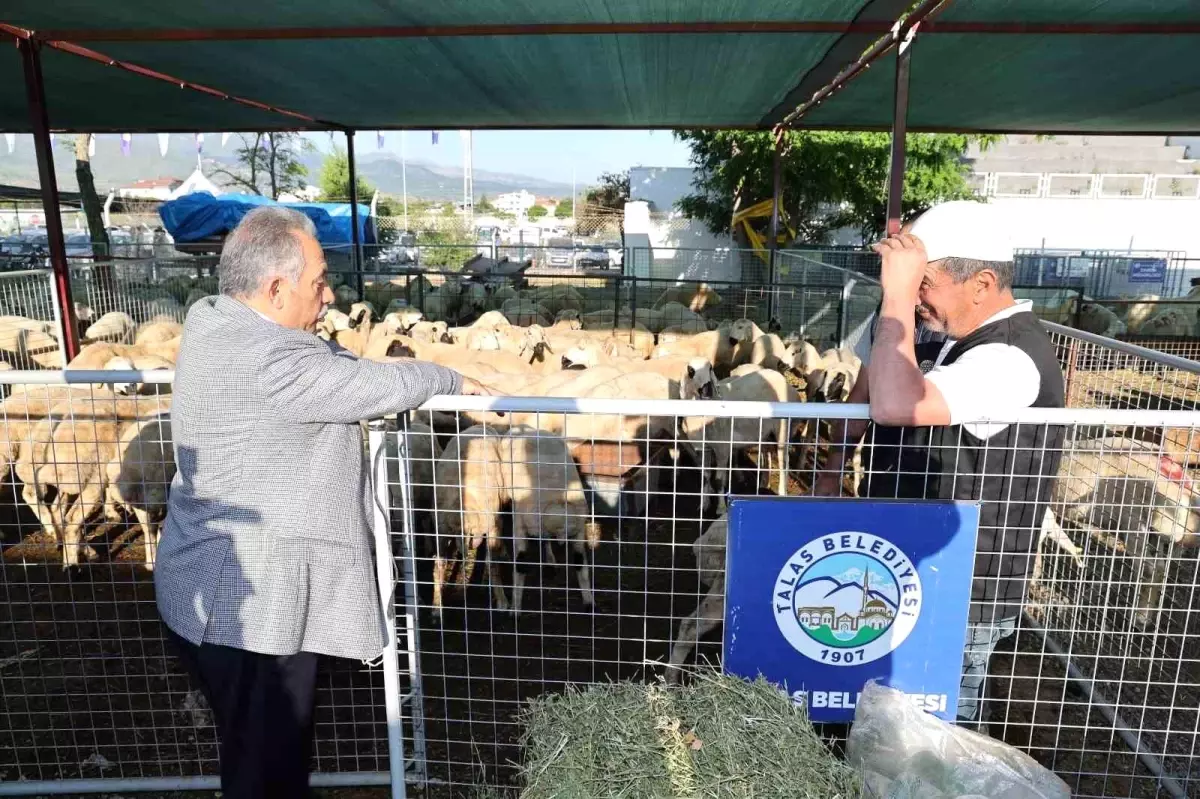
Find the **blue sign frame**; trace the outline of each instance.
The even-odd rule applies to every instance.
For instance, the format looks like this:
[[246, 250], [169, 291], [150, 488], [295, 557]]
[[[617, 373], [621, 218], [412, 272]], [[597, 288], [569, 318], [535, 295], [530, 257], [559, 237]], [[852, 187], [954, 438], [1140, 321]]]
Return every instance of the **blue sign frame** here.
[[979, 520], [979, 503], [968, 502], [757, 497], [733, 499], [729, 505], [724, 640], [724, 671], [751, 679], [761, 674], [807, 705], [811, 720], [819, 722], [852, 721], [858, 694], [871, 678], [908, 693], [918, 707], [950, 721], [956, 714]]
[[1129, 260], [1127, 281], [1131, 283], [1156, 283], [1161, 284], [1165, 281], [1167, 264], [1165, 259], [1151, 258], [1138, 258]]

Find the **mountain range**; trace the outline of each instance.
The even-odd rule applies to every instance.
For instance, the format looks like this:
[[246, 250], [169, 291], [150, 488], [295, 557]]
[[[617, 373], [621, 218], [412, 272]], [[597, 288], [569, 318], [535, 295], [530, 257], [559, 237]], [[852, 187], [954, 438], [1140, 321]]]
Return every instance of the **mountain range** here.
[[[194, 137], [190, 134], [171, 134], [167, 155], [160, 155], [157, 136], [153, 134], [134, 134], [129, 157], [121, 154], [119, 134], [97, 135], [92, 167], [98, 191], [105, 195], [109, 189], [132, 185], [136, 180], [160, 177], [186, 178], [198, 165]], [[463, 170], [459, 167], [409, 160], [407, 164], [407, 189], [409, 198], [439, 201], [456, 200], [462, 197]], [[475, 199], [523, 189], [541, 196], [565, 198], [571, 196], [571, 185], [524, 175], [488, 171], [476, 168], [473, 175]], [[404, 189], [401, 159], [390, 151], [362, 151], [362, 136], [357, 170], [372, 185], [384, 193], [400, 196]], [[21, 137], [15, 150], [10, 154], [0, 142], [0, 184], [37, 187], [38, 181], [35, 155], [28, 137]], [[235, 134], [222, 149], [219, 134], [206, 134], [201, 162], [204, 173], [218, 185], [226, 183], [216, 170], [233, 168], [237, 164], [235, 152], [241, 143]], [[55, 146], [55, 166], [59, 189], [65, 191], [77, 191], [74, 166], [74, 136], [58, 135]], [[307, 182], [317, 185], [325, 154], [317, 149], [302, 153], [301, 161], [308, 170]]]
[[[796, 607], [824, 607], [831, 606], [836, 609], [836, 614], [847, 613], [855, 616], [863, 606], [863, 585], [859, 582], [850, 582], [844, 583], [831, 576], [822, 576], [808, 581], [797, 587]], [[895, 599], [875, 589], [870, 589], [869, 597], [883, 601], [894, 612], [898, 606]]]

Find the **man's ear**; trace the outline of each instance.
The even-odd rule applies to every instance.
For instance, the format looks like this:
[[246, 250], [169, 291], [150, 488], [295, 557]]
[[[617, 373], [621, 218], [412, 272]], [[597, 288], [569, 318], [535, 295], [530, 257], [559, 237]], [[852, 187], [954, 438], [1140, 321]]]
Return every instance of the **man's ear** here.
[[980, 298], [991, 289], [997, 286], [997, 275], [990, 269], [983, 269], [975, 276], [976, 294], [977, 298]]
[[282, 308], [283, 279], [278, 276], [270, 278], [267, 288], [267, 293], [268, 299], [271, 305], [276, 308]]

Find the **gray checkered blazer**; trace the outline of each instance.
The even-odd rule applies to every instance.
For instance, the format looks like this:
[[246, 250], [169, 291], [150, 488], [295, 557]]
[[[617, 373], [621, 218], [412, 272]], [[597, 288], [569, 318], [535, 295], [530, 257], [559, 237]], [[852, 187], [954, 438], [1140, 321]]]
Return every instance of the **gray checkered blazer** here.
[[434, 395], [459, 393], [462, 379], [456, 372], [427, 363], [386, 364], [361, 360], [311, 334], [280, 327], [234, 299], [218, 295], [198, 302], [187, 315], [173, 390], [172, 427], [178, 471], [173, 481], [154, 575], [158, 609], [172, 630], [193, 643], [208, 642], [278, 656], [304, 651], [361, 659], [374, 658], [384, 646], [385, 630], [375, 576], [368, 520], [372, 517], [372, 502], [359, 420], [414, 408]]

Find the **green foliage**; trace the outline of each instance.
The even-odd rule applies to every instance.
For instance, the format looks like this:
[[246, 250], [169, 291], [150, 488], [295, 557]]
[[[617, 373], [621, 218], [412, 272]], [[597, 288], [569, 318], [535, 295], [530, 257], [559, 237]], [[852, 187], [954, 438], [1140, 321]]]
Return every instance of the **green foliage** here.
[[[350, 175], [348, 154], [343, 150], [336, 147], [325, 159], [322, 166], [319, 182], [322, 200], [326, 202], [350, 202]], [[356, 181], [357, 196], [359, 203], [369, 203], [375, 190], [360, 174]]]
[[600, 177], [600, 185], [588, 189], [585, 196], [587, 204], [611, 209], [622, 210], [630, 195], [630, 184], [629, 171], [615, 173], [603, 173]]
[[256, 194], [269, 196], [276, 201], [281, 194], [299, 190], [304, 186], [308, 171], [299, 159], [300, 154], [313, 148], [313, 144], [298, 133], [290, 132], [238, 134], [241, 144], [235, 151], [237, 166], [231, 169], [219, 168], [213, 171], [213, 176], [222, 176], [241, 189]]
[[559, 219], [566, 219], [572, 217], [574, 212], [574, 204], [572, 200], [566, 200], [558, 203], [555, 210], [555, 217]]
[[[868, 242], [880, 236], [885, 228], [887, 181], [890, 158], [891, 134], [826, 131], [787, 131], [782, 162], [783, 207], [801, 243], [824, 244], [834, 230], [844, 227], [857, 228]], [[691, 162], [697, 170], [696, 192], [677, 202], [681, 212], [706, 223], [713, 232], [729, 231], [736, 198], [742, 209], [773, 196], [773, 139], [771, 133], [693, 129], [676, 132], [676, 136], [691, 147]], [[969, 170], [963, 158], [969, 144], [978, 139], [986, 147], [996, 138], [953, 134], [908, 134], [903, 216], [909, 220], [938, 202], [975, 197], [966, 183]]]
[[535, 205], [528, 209], [527, 214], [527, 218], [531, 221], [535, 221], [544, 217], [549, 213], [545, 207]]
[[484, 194], [475, 205], [476, 212], [483, 213], [494, 213], [496, 210], [494, 206], [486, 194]]

